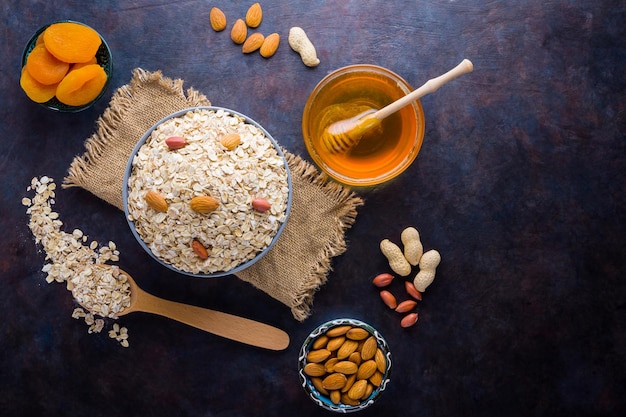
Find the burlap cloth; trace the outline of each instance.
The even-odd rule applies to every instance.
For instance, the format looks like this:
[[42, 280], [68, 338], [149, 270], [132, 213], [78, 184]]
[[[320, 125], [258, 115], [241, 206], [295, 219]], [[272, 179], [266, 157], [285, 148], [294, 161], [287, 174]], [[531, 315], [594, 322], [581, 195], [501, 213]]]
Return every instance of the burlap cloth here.
[[[289, 219], [279, 240], [266, 256], [249, 268], [236, 274], [238, 278], [251, 284], [289, 307], [295, 319], [302, 321], [310, 315], [315, 292], [327, 281], [331, 266], [331, 258], [341, 254], [346, 250], [345, 232], [356, 221], [357, 207], [363, 204], [362, 199], [346, 188], [331, 182], [311, 164], [283, 149], [291, 171], [293, 187], [292, 207]], [[85, 153], [72, 161], [62, 187], [81, 187], [123, 211], [122, 195], [123, 177], [128, 159], [136, 144], [146, 131], [157, 122], [168, 115], [186, 108], [212, 105], [206, 97], [193, 89], [183, 90], [183, 80], [166, 78], [161, 73], [135, 69], [130, 83], [118, 89], [114, 94], [109, 105], [97, 122], [97, 131], [85, 141]]]

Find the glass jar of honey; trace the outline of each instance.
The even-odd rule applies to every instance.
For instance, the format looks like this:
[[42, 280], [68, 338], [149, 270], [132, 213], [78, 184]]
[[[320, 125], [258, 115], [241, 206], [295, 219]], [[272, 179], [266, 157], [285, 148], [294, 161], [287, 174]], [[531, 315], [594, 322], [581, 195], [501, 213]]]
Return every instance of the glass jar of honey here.
[[322, 133], [334, 122], [351, 118], [369, 111], [378, 110], [411, 92], [412, 88], [405, 80], [391, 71], [375, 65], [351, 65], [334, 71], [319, 82], [310, 95], [305, 105], [302, 122], [303, 137], [308, 151], [315, 164], [324, 172], [338, 182], [353, 186], [372, 186], [388, 181], [402, 173], [414, 160], [419, 152], [423, 140], [425, 123], [422, 109], [419, 99], [384, 119], [374, 127], [366, 131], [357, 144], [345, 152], [330, 152], [321, 142]]

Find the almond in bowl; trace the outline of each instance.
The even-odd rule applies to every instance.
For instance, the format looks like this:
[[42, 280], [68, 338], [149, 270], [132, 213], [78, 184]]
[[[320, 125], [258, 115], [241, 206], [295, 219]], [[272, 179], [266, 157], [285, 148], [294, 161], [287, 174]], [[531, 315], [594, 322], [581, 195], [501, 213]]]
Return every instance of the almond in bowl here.
[[344, 413], [362, 410], [372, 405], [385, 389], [390, 380], [391, 368], [391, 354], [387, 343], [380, 333], [369, 325], [359, 320], [346, 318], [333, 320], [321, 325], [311, 332], [303, 344], [299, 356], [299, 376], [302, 387], [311, 399], [322, 408], [335, 412]]
[[[216, 277], [235, 273], [249, 267], [268, 252], [275, 243], [284, 229], [291, 207], [291, 178], [285, 157], [277, 143], [260, 125], [240, 113], [219, 107], [200, 107], [181, 111], [169, 116], [152, 127], [137, 144], [127, 164], [123, 194], [126, 216], [132, 232], [145, 250], [160, 263], [177, 272], [198, 277]], [[258, 200], [264, 201], [263, 210], [259, 210]]]

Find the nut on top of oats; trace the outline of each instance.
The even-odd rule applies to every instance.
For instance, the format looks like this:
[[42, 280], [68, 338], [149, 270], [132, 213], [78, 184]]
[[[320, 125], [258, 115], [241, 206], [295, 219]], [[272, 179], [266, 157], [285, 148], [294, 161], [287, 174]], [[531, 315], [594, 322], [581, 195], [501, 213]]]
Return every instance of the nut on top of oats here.
[[[287, 163], [279, 146], [263, 128], [251, 119], [234, 111], [217, 107], [199, 107], [175, 113], [150, 129], [136, 147], [127, 167], [124, 190], [124, 201], [128, 222], [139, 242], [154, 258], [169, 268], [184, 274], [205, 277], [231, 274], [246, 268], [263, 256], [276, 241], [284, 228], [291, 206], [291, 180]], [[158, 193], [167, 201], [168, 209], [162, 213], [147, 204], [144, 197], [148, 189]], [[172, 152], [163, 144], [170, 137], [185, 137], [185, 146]], [[193, 249], [193, 241], [203, 242], [207, 250], [207, 256], [199, 257]], [[267, 211], [255, 210], [257, 195], [263, 195], [267, 202]], [[237, 138], [236, 146], [234, 140], [225, 142], [224, 138]]]

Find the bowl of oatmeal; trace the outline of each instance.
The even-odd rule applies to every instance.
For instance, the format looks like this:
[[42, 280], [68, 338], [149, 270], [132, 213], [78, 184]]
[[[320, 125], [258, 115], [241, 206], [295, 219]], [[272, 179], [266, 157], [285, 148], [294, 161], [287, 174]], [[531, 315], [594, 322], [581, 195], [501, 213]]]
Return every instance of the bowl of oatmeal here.
[[172, 114], [158, 122], [145, 133], [135, 147], [128, 161], [124, 177], [123, 195], [124, 209], [131, 231], [141, 246], [157, 261], [168, 268], [183, 274], [199, 277], [218, 277], [236, 273], [249, 267], [263, 257], [273, 247], [283, 231], [290, 212], [292, 196], [291, 178], [287, 162], [279, 145], [263, 127], [245, 115], [229, 109], [208, 106], [186, 109]]

